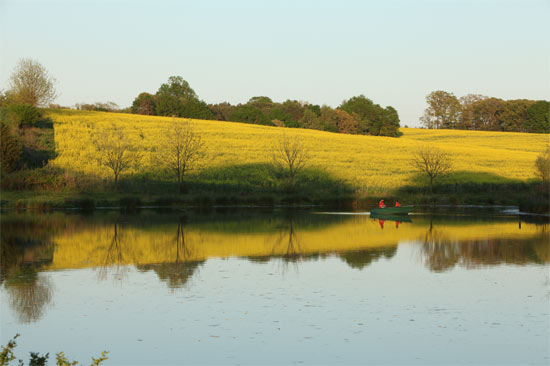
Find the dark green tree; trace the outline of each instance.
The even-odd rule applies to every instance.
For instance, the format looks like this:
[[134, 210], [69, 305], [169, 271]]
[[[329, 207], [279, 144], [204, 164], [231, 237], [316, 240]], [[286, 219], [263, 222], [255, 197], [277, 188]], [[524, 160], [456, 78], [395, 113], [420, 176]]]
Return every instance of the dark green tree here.
[[239, 105], [234, 108], [230, 116], [230, 121], [249, 123], [253, 124], [272, 125], [271, 120], [269, 117], [262, 113], [261, 109], [247, 104]]
[[503, 131], [512, 132], [524, 132], [524, 126], [526, 118], [526, 110], [535, 102], [528, 100], [523, 99], [521, 100], [511, 100], [505, 101], [502, 105], [502, 109], [498, 116], [499, 120], [499, 124]]
[[525, 132], [538, 133], [550, 133], [550, 120], [549, 116], [550, 110], [550, 101], [537, 101], [529, 107], [526, 111], [526, 117], [524, 127]]

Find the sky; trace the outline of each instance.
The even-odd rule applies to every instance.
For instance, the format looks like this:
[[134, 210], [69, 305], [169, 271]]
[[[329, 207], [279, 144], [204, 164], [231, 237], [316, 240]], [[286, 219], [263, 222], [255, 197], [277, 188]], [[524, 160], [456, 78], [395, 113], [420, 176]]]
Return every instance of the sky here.
[[30, 1], [0, 0], [0, 89], [7, 90], [9, 76], [20, 58], [31, 58], [40, 62], [56, 79], [57, 103], [63, 105], [112, 101], [126, 108], [140, 92], [154, 93], [171, 75], [179, 75], [188, 81], [200, 98], [208, 103], [244, 103], [253, 96], [266, 95], [279, 102], [292, 99], [336, 107], [345, 99], [362, 94], [384, 107], [390, 105], [398, 110], [402, 126], [417, 126], [426, 106], [425, 96], [434, 90], [445, 90], [459, 96], [474, 93], [508, 99], [550, 99], [550, 0], [496, 1], [426, 1], [279, 0], [123, 1]]

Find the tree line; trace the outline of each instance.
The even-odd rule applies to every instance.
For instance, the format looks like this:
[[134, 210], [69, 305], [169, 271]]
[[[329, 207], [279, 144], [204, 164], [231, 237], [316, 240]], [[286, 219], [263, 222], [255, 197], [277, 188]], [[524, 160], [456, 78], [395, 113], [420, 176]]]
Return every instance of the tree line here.
[[247, 103], [234, 105], [227, 102], [215, 104], [208, 104], [201, 100], [189, 84], [180, 76], [171, 76], [166, 83], [162, 84], [154, 95], [143, 91], [134, 100], [130, 109], [131, 113], [147, 115], [169, 116], [189, 118], [239, 122], [284, 127], [304, 128], [342, 133], [399, 137], [400, 120], [397, 111], [391, 106], [384, 108], [362, 95], [345, 100], [336, 108], [317, 105], [295, 100], [287, 100], [281, 103], [277, 102], [266, 96], [256, 96], [249, 99]]
[[425, 127], [432, 129], [456, 129], [536, 133], [550, 133], [550, 122], [549, 118], [550, 102], [543, 100], [538, 101], [525, 99], [507, 100], [476, 94], [469, 94], [458, 98], [452, 93], [440, 90], [432, 92], [425, 97], [428, 106], [420, 120]]

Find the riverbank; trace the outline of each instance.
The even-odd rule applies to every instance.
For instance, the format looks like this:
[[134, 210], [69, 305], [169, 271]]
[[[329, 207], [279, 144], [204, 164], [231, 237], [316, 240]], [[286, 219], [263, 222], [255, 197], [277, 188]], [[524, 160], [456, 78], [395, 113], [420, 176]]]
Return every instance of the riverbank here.
[[494, 207], [515, 206], [520, 212], [539, 214], [550, 214], [550, 203], [547, 196], [534, 185], [523, 191], [503, 190], [494, 190], [483, 192], [451, 193], [439, 193], [429, 194], [420, 189], [391, 193], [384, 195], [370, 195], [348, 192], [333, 195], [309, 194], [305, 192], [288, 193], [280, 192], [229, 192], [191, 192], [184, 194], [176, 194], [117, 192], [100, 192], [90, 193], [39, 191], [1, 191], [0, 208], [7, 210], [36, 210], [77, 209], [87, 210], [102, 209], [117, 209], [130, 210], [142, 208], [205, 208], [228, 207], [319, 207], [350, 210], [367, 210], [376, 206], [380, 199], [384, 199], [388, 205], [392, 205], [395, 200], [399, 200], [402, 204], [429, 207], [445, 206], [449, 207], [472, 206]]

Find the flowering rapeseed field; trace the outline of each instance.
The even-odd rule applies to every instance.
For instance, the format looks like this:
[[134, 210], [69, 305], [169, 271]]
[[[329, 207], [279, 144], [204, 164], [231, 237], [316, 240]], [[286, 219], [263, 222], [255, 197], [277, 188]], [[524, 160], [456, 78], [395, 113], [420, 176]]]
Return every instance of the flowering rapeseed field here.
[[[193, 120], [196, 131], [205, 143], [205, 158], [202, 166], [195, 174], [222, 167], [226, 173], [228, 168], [240, 169], [244, 166], [271, 162], [273, 148], [283, 133], [299, 136], [311, 156], [309, 167], [323, 170], [336, 179], [343, 181], [358, 189], [394, 189], [414, 183], [416, 173], [410, 165], [411, 156], [415, 150], [427, 143], [453, 154], [453, 173], [446, 182], [485, 182], [526, 181], [535, 177], [534, 162], [537, 156], [549, 143], [549, 135], [482, 131], [434, 130], [402, 128], [403, 136], [396, 138], [340, 134], [306, 129], [290, 129], [220, 121]], [[114, 126], [123, 129], [136, 148], [144, 152], [142, 160], [137, 168], [126, 174], [157, 174], [159, 178], [173, 179], [161, 171], [157, 151], [163, 140], [163, 133], [174, 118], [115, 113], [62, 110], [49, 110], [48, 115], [54, 122], [55, 142], [57, 157], [49, 164], [67, 170], [106, 178], [110, 174], [93, 158], [95, 151], [91, 141], [93, 134], [102, 129]]]

